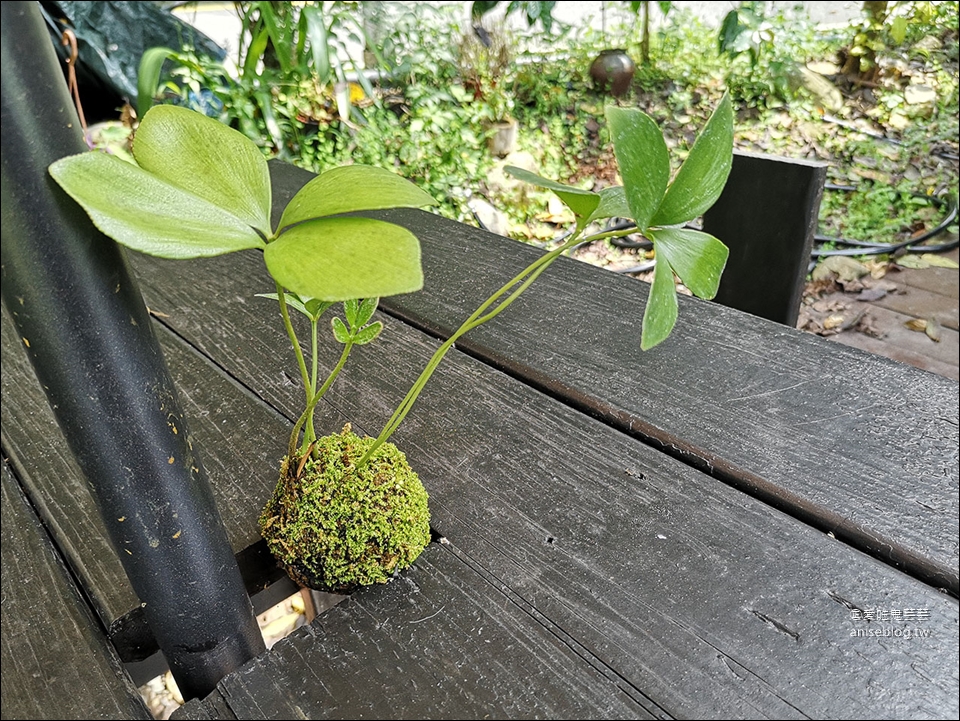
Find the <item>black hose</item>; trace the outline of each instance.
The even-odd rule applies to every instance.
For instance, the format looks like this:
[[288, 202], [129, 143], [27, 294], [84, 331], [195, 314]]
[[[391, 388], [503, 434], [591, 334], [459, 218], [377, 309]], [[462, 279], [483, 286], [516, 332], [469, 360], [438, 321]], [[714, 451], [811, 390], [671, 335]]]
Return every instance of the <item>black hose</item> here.
[[[947, 213], [937, 226], [919, 236], [897, 243], [883, 243], [816, 235], [815, 240], [821, 243], [828, 242], [847, 246], [849, 247], [829, 250], [821, 248], [814, 248], [811, 253], [812, 257], [878, 255], [892, 253], [905, 248], [909, 251], [942, 252], [954, 249], [960, 245], [960, 237], [942, 244], [919, 247], [920, 243], [924, 242], [942, 233], [958, 218], [958, 201], [952, 197], [945, 198], [914, 193], [914, 197], [919, 197], [941, 207], [947, 206]], [[846, 191], [855, 190], [852, 186], [826, 185], [825, 189]]]

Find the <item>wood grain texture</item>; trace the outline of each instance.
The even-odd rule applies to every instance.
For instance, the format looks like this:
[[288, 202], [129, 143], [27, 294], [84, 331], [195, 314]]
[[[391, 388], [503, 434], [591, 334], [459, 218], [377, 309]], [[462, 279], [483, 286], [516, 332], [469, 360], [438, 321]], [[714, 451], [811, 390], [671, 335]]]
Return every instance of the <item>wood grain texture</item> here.
[[79, 592], [33, 509], [24, 496], [6, 462], [2, 463], [2, 617], [2, 673], [0, 683], [4, 719], [45, 718], [69, 719], [152, 718], [96, 619]]
[[478, 577], [474, 570], [447, 548], [435, 542], [422, 554], [415, 567], [392, 583], [357, 594], [277, 643], [270, 652], [223, 681], [212, 698], [178, 711], [177, 718], [207, 718], [210, 704], [227, 708], [238, 718], [663, 718], [663, 709], [607, 669], [581, 645], [565, 643], [547, 626], [494, 585]]
[[[453, 351], [395, 437], [431, 493], [432, 523], [469, 567], [565, 638], [582, 647], [671, 716], [899, 716], [930, 717], [956, 708], [956, 601], [722, 483], [473, 359]], [[140, 256], [133, 260], [150, 307], [162, 309], [175, 332], [287, 416], [299, 406], [302, 393], [285, 376], [293, 361], [275, 350], [284, 340], [274, 307], [237, 300], [267, 284], [260, 258], [251, 252], [184, 265]], [[359, 432], [376, 433], [438, 343], [383, 315], [384, 335], [354, 358], [318, 410], [318, 428], [329, 433], [349, 418]], [[929, 607], [932, 637], [916, 644], [890, 644], [849, 636], [858, 629], [850, 608]], [[332, 367], [340, 350], [328, 341], [322, 344], [321, 367]], [[284, 684], [265, 692], [259, 680], [250, 695], [289, 693]], [[374, 635], [361, 640], [378, 647], [384, 640]], [[229, 681], [242, 685], [242, 671]]]
[[[958, 383], [692, 297], [680, 297], [680, 317], [672, 337], [650, 352], [639, 352], [640, 323], [649, 285], [561, 257], [508, 312], [459, 340], [457, 347], [768, 502], [957, 596], [960, 591], [956, 530], [960, 521], [960, 432]], [[542, 253], [534, 248], [419, 211], [393, 211], [376, 214], [412, 228], [422, 240], [425, 290], [382, 300], [382, 306], [391, 313], [439, 337], [446, 337], [494, 290]], [[272, 162], [276, 209], [312, 175], [294, 167]]]
[[[4, 448], [48, 523], [51, 533], [87, 592], [96, 611], [124, 661], [142, 660], [158, 649], [122, 567], [108, 539], [94, 497], [64, 441], [41, 388], [18, 341], [13, 325], [4, 309], [2, 328], [2, 428]], [[281, 417], [160, 326], [159, 338], [195, 442], [200, 449], [232, 547], [238, 554], [242, 573], [252, 594], [280, 575], [250, 519], [255, 518], [275, 479], [292, 422]], [[258, 483], [256, 494], [250, 493], [252, 483]]]

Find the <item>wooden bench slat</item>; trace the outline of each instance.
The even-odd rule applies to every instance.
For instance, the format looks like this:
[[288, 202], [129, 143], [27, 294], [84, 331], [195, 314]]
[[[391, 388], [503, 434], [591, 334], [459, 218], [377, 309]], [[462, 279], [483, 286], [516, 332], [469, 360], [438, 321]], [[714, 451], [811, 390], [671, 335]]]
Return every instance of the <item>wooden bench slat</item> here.
[[56, 550], [5, 461], [2, 466], [2, 616], [2, 673], [0, 680], [4, 718], [55, 718], [64, 719], [125, 718], [148, 719], [152, 718], [100, 626], [70, 577]]
[[[92, 605], [124, 661], [141, 661], [158, 649], [122, 567], [108, 539], [90, 490], [64, 441], [5, 308], [2, 317], [2, 430], [4, 447], [32, 495], [37, 498], [53, 535], [89, 594]], [[230, 542], [239, 556], [241, 571], [252, 594], [282, 576], [252, 523], [275, 479], [290, 423], [228, 378], [170, 333], [158, 325], [159, 340], [180, 395], [192, 435], [205, 450], [203, 460], [211, 479]], [[249, 487], [233, 482], [238, 477], [255, 478], [262, 484], [252, 496]]]
[[[711, 478], [476, 361], [452, 351], [396, 437], [430, 491], [435, 524], [474, 569], [508, 589], [673, 715], [853, 715], [869, 709], [881, 715], [933, 715], [955, 706], [956, 675], [946, 670], [956, 648], [949, 629], [958, 621], [956, 603], [935, 590]], [[288, 376], [293, 352], [278, 352], [284, 339], [275, 308], [244, 300], [270, 283], [256, 254], [236, 254], [187, 264], [141, 257], [134, 259], [150, 307], [164, 312], [163, 323], [288, 417], [298, 412], [303, 393]], [[377, 343], [362, 347], [318, 411], [318, 429], [335, 430], [346, 416], [359, 432], [375, 433], [426, 362], [436, 343], [388, 317]], [[875, 640], [847, 638], [857, 627], [846, 604], [859, 608], [882, 606], [930, 607], [932, 638], [916, 644], [882, 647]], [[340, 350], [327, 342], [321, 348], [321, 367], [332, 367]], [[942, 669], [923, 681], [910, 668], [922, 654], [925, 667]], [[823, 671], [823, 658], [830, 658], [831, 672]]]
[[482, 579], [447, 547], [435, 542], [422, 554], [415, 567], [390, 584], [357, 594], [277, 643], [272, 650], [222, 681], [212, 699], [190, 703], [175, 714], [177, 718], [206, 718], [204, 710], [212, 704], [227, 708], [238, 718], [664, 718], [664, 710], [613, 674], [581, 647], [567, 644], [499, 589]]

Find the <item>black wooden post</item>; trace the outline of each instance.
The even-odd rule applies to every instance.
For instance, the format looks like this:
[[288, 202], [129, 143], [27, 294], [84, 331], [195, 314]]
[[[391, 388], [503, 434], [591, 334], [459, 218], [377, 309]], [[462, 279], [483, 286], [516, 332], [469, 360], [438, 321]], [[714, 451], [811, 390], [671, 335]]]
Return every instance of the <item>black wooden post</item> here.
[[67, 440], [92, 487], [107, 528], [157, 640], [185, 697], [205, 697], [223, 676], [264, 650], [262, 638], [210, 489], [194, 449], [144, 304], [119, 247], [95, 229], [82, 210], [54, 183], [46, 170], [51, 161], [86, 150], [80, 127], [36, 2], [3, 2], [2, 13], [2, 295]]
[[723, 241], [730, 249], [730, 257], [715, 300], [724, 305], [791, 326], [796, 326], [807, 268], [810, 260], [826, 172], [825, 164], [746, 153], [735, 153], [731, 172], [723, 192], [715, 205], [703, 215], [703, 229]]

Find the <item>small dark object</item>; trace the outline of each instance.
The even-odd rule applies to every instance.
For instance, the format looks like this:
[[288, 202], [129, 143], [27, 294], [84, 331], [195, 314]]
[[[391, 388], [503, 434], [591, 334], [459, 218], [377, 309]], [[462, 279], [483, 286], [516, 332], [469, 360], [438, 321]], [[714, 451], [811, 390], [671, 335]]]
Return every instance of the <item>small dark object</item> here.
[[590, 67], [589, 73], [597, 90], [602, 92], [608, 89], [614, 97], [621, 97], [627, 93], [636, 71], [636, 64], [623, 49], [608, 49], [601, 51]]

